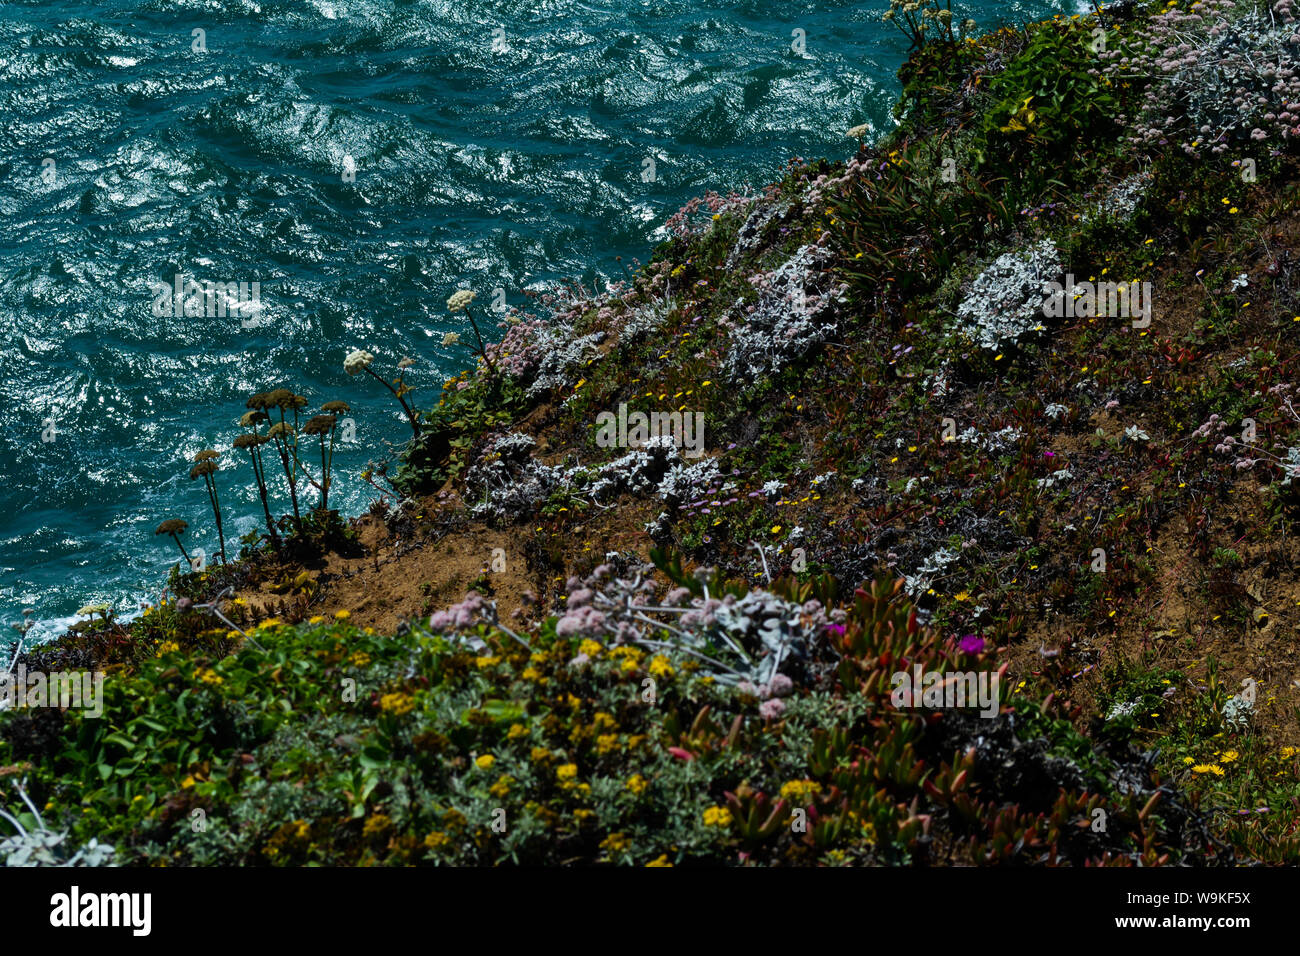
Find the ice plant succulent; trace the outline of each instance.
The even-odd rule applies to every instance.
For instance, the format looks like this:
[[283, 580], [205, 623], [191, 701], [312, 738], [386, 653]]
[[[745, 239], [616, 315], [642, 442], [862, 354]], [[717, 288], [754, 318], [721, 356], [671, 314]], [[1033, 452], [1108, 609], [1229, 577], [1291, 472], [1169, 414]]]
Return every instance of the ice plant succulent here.
[[220, 454], [213, 449], [206, 449], [197, 453], [193, 459], [195, 463], [190, 470], [190, 480], [203, 479], [210, 499], [219, 536], [221, 560], [224, 565], [226, 556], [222, 515], [216, 489], [214, 476], [219, 467], [216, 460]]

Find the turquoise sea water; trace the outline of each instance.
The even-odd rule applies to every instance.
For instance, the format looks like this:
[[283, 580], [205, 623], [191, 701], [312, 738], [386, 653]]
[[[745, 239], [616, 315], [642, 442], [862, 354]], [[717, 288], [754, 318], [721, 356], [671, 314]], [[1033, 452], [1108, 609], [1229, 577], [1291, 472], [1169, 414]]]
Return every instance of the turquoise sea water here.
[[[84, 603], [105, 601], [124, 613], [160, 589], [175, 552], [153, 529], [166, 516], [190, 521], [189, 546], [215, 551], [215, 530], [202, 484], [188, 480], [189, 457], [209, 445], [227, 451], [248, 393], [285, 385], [319, 402], [339, 397], [353, 404], [358, 442], [338, 455], [341, 479], [330, 499], [347, 515], [364, 510], [371, 496], [356, 474], [385, 441], [401, 442], [405, 427], [388, 392], [341, 369], [345, 352], [364, 346], [390, 365], [405, 354], [418, 361], [408, 378], [427, 399], [470, 355], [441, 347], [442, 332], [468, 328], [445, 312], [445, 298], [461, 285], [523, 305], [521, 290], [572, 276], [596, 284], [621, 273], [614, 256], [647, 259], [664, 218], [707, 189], [762, 188], [790, 156], [848, 156], [844, 130], [861, 123], [886, 131], [906, 44], [879, 16], [885, 2], [745, 2], [708, 6], [695, 0], [386, 2], [378, 0], [143, 0], [10, 2], [0, 5], [0, 577], [0, 625], [32, 606], [46, 635]], [[261, 308], [251, 328], [238, 316], [155, 316], [153, 285], [179, 274], [206, 281], [259, 283]], [[979, 0], [963, 8], [985, 28], [1078, 11], [1078, 0]], [[220, 473], [229, 542], [256, 526], [259, 511], [248, 465]]]

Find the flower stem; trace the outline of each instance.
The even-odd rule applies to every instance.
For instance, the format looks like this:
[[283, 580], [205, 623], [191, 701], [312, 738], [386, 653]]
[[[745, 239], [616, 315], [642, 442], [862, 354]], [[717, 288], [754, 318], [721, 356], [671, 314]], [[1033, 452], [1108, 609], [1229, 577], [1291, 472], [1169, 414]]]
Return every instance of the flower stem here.
[[406, 412], [415, 436], [418, 437], [420, 433], [420, 429], [417, 415], [401, 394], [388, 382], [367, 366], [364, 370], [387, 388], [399, 401]]
[[222, 518], [217, 496], [213, 474], [204, 475], [219, 535], [221, 560], [223, 564], [227, 563]]
[[179, 548], [188, 567], [193, 568], [193, 562], [182, 543], [180, 541], [178, 536], [173, 532], [171, 535]]
[[478, 343], [478, 353], [485, 361], [493, 378], [496, 378], [496, 370], [490, 358], [488, 357], [485, 346], [475, 319], [470, 309], [467, 305], [464, 310], [469, 319]]

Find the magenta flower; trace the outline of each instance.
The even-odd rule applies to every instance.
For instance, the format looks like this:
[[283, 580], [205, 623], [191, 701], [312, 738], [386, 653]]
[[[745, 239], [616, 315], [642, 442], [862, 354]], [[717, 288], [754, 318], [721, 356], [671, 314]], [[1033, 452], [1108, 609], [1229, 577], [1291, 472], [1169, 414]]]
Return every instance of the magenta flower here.
[[983, 652], [985, 645], [985, 641], [983, 638], [973, 634], [969, 634], [962, 637], [959, 642], [958, 647], [963, 653], [971, 655], [977, 655]]

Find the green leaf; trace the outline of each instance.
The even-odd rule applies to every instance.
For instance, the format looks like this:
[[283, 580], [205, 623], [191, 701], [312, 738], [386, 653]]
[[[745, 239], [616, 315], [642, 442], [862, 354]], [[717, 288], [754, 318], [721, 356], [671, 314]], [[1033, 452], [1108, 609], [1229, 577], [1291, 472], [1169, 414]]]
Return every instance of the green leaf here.
[[362, 749], [359, 758], [359, 762], [362, 767], [368, 769], [379, 769], [386, 765], [390, 756], [384, 748], [376, 745], [368, 745]]

